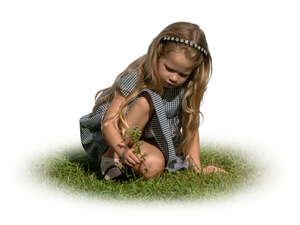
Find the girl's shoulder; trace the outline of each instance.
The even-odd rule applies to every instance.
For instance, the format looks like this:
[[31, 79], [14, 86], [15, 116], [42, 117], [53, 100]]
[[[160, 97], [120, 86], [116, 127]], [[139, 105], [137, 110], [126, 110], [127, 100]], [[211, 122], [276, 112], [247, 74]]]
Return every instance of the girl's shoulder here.
[[138, 72], [137, 68], [126, 73], [122, 76], [120, 78], [117, 82], [117, 87], [118, 89], [124, 97], [127, 97], [134, 89], [137, 83], [138, 79]]
[[128, 84], [134, 83], [134, 81], [137, 81], [138, 75], [138, 70], [136, 69], [132, 69], [134, 70], [129, 71], [121, 76], [120, 79], [118, 83], [119, 85], [117, 86], [121, 85], [126, 86]]

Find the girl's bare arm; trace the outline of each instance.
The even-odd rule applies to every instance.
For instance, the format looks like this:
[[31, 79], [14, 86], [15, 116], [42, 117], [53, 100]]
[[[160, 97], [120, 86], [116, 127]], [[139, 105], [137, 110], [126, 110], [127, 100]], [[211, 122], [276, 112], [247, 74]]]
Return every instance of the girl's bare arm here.
[[200, 143], [199, 132], [197, 132], [191, 142], [190, 148], [188, 152], [188, 154], [186, 158], [189, 162], [191, 166], [196, 172], [200, 172], [201, 168], [200, 157]]
[[[124, 141], [119, 130], [116, 126], [115, 120], [108, 120], [104, 123], [102, 123], [101, 128], [102, 133], [108, 145], [120, 156], [128, 149], [129, 139], [125, 140]], [[132, 111], [130, 119], [127, 118], [127, 122], [129, 126], [137, 126], [143, 128], [146, 123], [151, 115], [152, 114], [143, 113], [150, 110], [146, 108], [145, 109], [144, 105], [150, 105], [148, 104], [141, 104], [150, 101], [145, 99], [147, 98], [140, 97], [138, 101], [133, 105], [131, 111]], [[125, 97], [117, 90], [117, 92], [106, 112], [104, 119], [113, 117], [118, 111], [121, 105], [125, 101]], [[134, 122], [132, 121], [132, 117], [134, 118]]]
[[210, 165], [204, 168], [201, 167], [200, 158], [200, 143], [199, 132], [197, 132], [193, 139], [190, 147], [189, 152], [186, 158], [189, 162], [191, 166], [195, 172], [200, 173], [201, 171], [201, 169], [204, 173], [221, 172], [226, 173], [228, 172], [220, 168]]
[[120, 157], [125, 150], [120, 146], [126, 144], [123, 140], [120, 133], [115, 125], [115, 121], [110, 119], [105, 121], [106, 118], [110, 118], [114, 116], [118, 111], [118, 110], [123, 102], [125, 101], [125, 97], [120, 94], [118, 90], [117, 92], [111, 103], [108, 108], [104, 117], [103, 120], [104, 123], [101, 124], [101, 131], [108, 145], [113, 148], [115, 152], [117, 152]]

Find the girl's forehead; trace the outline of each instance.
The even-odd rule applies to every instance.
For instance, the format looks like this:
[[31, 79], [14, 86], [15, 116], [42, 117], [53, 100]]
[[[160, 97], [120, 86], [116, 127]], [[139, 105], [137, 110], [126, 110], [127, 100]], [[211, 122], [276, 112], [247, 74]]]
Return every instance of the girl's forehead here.
[[186, 57], [183, 51], [172, 51], [168, 53], [167, 53], [164, 58], [165, 61], [168, 65], [169, 66], [176, 70], [177, 69], [181, 71], [182, 72], [187, 72], [192, 70], [194, 66], [194, 63]]

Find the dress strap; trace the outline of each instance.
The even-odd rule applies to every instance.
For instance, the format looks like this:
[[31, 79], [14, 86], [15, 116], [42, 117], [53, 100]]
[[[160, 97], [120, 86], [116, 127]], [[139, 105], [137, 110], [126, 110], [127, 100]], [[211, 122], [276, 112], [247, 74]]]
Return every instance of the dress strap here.
[[146, 92], [150, 95], [154, 108], [155, 113], [154, 113], [153, 117], [154, 123], [158, 125], [157, 127], [153, 127], [153, 131], [154, 133], [153, 135], [158, 144], [166, 159], [167, 164], [166, 168], [170, 171], [175, 171], [180, 169], [181, 168], [188, 168], [188, 163], [187, 161], [183, 162], [184, 161], [177, 156], [176, 155], [175, 150], [172, 138], [171, 137], [171, 133], [167, 119], [166, 112], [165, 112], [162, 99], [160, 95], [147, 88], [145, 88], [140, 91], [139, 95], [140, 95], [144, 92]]

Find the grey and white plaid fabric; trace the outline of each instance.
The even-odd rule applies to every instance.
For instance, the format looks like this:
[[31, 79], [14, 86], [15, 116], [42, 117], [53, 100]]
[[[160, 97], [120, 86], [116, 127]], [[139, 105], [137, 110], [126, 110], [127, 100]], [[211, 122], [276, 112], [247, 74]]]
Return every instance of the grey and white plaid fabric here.
[[[165, 88], [163, 97], [147, 88], [141, 90], [135, 101], [142, 93], [146, 92], [151, 97], [155, 112], [153, 116], [146, 126], [144, 130], [145, 137], [149, 138], [153, 137], [157, 143], [165, 158], [166, 164], [166, 169], [173, 172], [177, 170], [183, 170], [188, 168], [189, 164], [187, 161], [183, 161], [183, 155], [176, 155], [175, 149], [180, 144], [181, 136], [180, 130], [181, 126], [180, 116], [181, 108], [181, 102], [184, 90], [180, 87], [169, 89]], [[108, 108], [110, 103], [106, 103], [99, 106], [96, 111], [96, 115], [88, 114], [80, 118], [80, 130], [81, 142], [86, 152], [93, 157], [97, 157], [100, 162], [102, 154], [107, 150], [108, 146], [101, 133], [100, 125]], [[126, 97], [132, 92], [137, 82], [138, 76], [137, 70], [133, 70], [121, 78], [119, 83], [118, 88], [122, 95]], [[103, 96], [107, 95], [112, 90], [108, 89], [99, 96], [98, 100]], [[129, 111], [135, 100], [128, 106]]]

